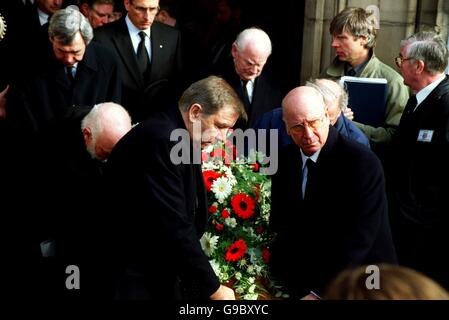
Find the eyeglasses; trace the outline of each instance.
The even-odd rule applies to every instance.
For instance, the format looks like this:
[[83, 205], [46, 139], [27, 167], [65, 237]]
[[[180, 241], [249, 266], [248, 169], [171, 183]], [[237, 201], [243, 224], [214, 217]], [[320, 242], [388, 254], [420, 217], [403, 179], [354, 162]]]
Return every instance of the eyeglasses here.
[[316, 130], [320, 128], [321, 127], [324, 120], [324, 115], [322, 118], [311, 120], [307, 121], [307, 120], [302, 124], [297, 124], [291, 127], [290, 130], [291, 132], [296, 133], [304, 133], [306, 126], [308, 127], [312, 130]]
[[400, 56], [398, 56], [394, 58], [394, 60], [398, 68], [401, 68], [402, 67], [402, 63], [405, 61], [413, 59], [414, 58], [404, 58]]

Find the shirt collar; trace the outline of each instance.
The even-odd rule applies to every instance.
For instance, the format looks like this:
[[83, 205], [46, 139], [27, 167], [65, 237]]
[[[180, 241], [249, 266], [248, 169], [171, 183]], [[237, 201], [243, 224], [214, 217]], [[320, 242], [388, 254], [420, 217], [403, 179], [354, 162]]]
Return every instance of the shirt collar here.
[[302, 162], [302, 168], [303, 170], [306, 164], [307, 159], [309, 159], [309, 158], [315, 163], [316, 163], [319, 155], [321, 151], [321, 149], [319, 150], [311, 156], [307, 156], [302, 152], [304, 151], [300, 150], [301, 154]]
[[417, 106], [419, 106], [430, 94], [445, 78], [447, 76], [443, 73], [444, 74], [441, 74], [439, 78], [424, 88], [419, 91], [416, 95], [417, 102]]
[[38, 8], [37, 11], [38, 11], [38, 15], [41, 26], [47, 23], [48, 21], [49, 15], [42, 11]]
[[129, 17], [130, 16], [126, 15], [125, 21], [127, 25], [129, 33], [130, 33], [131, 37], [137, 37], [140, 41], [140, 36], [138, 35], [141, 31], [145, 32], [148, 37], [150, 38], [151, 32], [151, 28], [150, 28], [143, 30], [138, 29], [132, 22], [129, 18]]

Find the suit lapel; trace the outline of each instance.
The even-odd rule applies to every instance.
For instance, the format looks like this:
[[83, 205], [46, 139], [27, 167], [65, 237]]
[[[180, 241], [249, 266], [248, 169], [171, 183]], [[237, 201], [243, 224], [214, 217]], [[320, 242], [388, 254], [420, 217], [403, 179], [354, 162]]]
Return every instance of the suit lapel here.
[[126, 24], [125, 20], [123, 18], [119, 24], [117, 24], [116, 35], [112, 40], [118, 51], [125, 66], [129, 71], [138, 85], [142, 87], [144, 83], [144, 80], [140, 72], [138, 65], [137, 60], [131, 40]]
[[158, 73], [158, 68], [161, 64], [160, 63], [160, 58], [163, 54], [164, 56], [165, 45], [164, 41], [161, 36], [161, 31], [158, 24], [154, 22], [151, 28], [151, 65], [149, 74], [149, 76], [150, 81], [153, 77], [153, 75]]

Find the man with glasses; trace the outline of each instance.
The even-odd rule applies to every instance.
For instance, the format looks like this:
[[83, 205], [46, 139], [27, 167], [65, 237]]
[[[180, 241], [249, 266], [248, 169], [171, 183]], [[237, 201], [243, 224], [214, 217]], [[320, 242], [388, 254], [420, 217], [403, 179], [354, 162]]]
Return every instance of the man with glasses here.
[[[330, 123], [330, 118], [321, 93], [313, 87], [298, 87], [289, 92], [282, 102], [284, 119], [287, 131], [295, 143], [281, 149], [279, 153], [279, 169], [272, 179], [272, 197], [271, 226], [278, 235], [272, 247], [271, 264], [273, 275], [293, 298], [313, 299], [319, 297], [324, 287], [330, 279], [346, 268], [366, 264], [385, 262], [395, 263], [396, 259], [388, 219], [383, 170], [379, 160], [370, 150], [360, 144], [341, 135]], [[298, 256], [300, 263], [292, 263], [293, 255]]]
[[130, 113], [134, 122], [142, 121], [155, 112], [166, 109], [170, 105], [176, 103], [182, 89], [182, 68], [181, 39], [179, 31], [154, 20], [159, 8], [159, 0], [124, 0], [124, 4], [127, 14], [119, 20], [95, 30], [95, 40], [104, 44], [116, 52], [119, 57], [123, 72], [122, 93], [122, 104]]
[[[391, 138], [399, 123], [403, 111], [409, 96], [408, 91], [400, 75], [390, 67], [379, 60], [374, 53], [374, 48], [376, 43], [377, 27], [372, 14], [361, 8], [347, 8], [336, 15], [332, 21], [330, 27], [330, 32], [332, 36], [332, 41], [331, 45], [336, 53], [336, 57], [332, 63], [324, 72], [322, 76], [324, 77], [337, 79], [344, 75], [369, 78], [384, 78], [388, 80], [387, 102], [384, 125], [376, 128], [371, 126], [356, 122], [356, 124], [367, 136], [376, 151], [381, 151], [376, 147], [380, 147], [385, 144], [391, 142]], [[352, 120], [354, 118], [357, 122], [357, 115], [350, 112], [345, 114]]]
[[398, 256], [400, 263], [423, 272], [449, 289], [449, 264], [444, 254], [449, 246], [448, 230], [449, 226], [449, 203], [447, 199], [449, 192], [449, 80], [445, 72], [449, 56], [446, 44], [440, 36], [433, 32], [420, 32], [402, 41], [399, 56], [395, 59], [405, 82], [415, 94], [409, 99], [394, 139], [393, 170], [394, 193], [391, 198], [393, 205], [391, 215], [395, 222], [393, 231], [397, 242]]
[[110, 22], [110, 17], [112, 16], [114, 9], [114, 0], [82, 0], [80, 6], [80, 10], [83, 14], [83, 15], [87, 17], [91, 25], [94, 29]]

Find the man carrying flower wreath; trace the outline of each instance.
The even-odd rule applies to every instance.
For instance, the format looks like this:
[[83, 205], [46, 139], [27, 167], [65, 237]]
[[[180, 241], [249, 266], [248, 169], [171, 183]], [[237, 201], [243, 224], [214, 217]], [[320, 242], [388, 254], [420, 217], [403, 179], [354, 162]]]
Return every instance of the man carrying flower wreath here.
[[278, 172], [272, 177], [272, 202], [270, 220], [271, 226], [277, 234], [271, 253], [271, 264], [274, 278], [281, 282], [291, 297], [310, 299], [320, 295], [327, 283], [345, 268], [354, 267], [365, 264], [374, 264], [383, 262], [396, 263], [396, 256], [392, 240], [387, 210], [384, 176], [380, 161], [369, 149], [357, 142], [346, 138], [330, 125], [330, 119], [321, 93], [313, 87], [298, 87], [289, 92], [283, 101], [283, 114], [288, 134], [292, 137], [294, 144], [289, 145], [280, 150]]
[[233, 127], [238, 118], [246, 116], [243, 106], [233, 89], [221, 78], [212, 76], [192, 84], [183, 94], [177, 107], [158, 114], [137, 125], [116, 145], [109, 159], [111, 181], [118, 186], [116, 198], [119, 202], [117, 220], [119, 226], [117, 242], [123, 271], [119, 279], [121, 286], [118, 290], [120, 298], [134, 298], [139, 290], [139, 299], [235, 299], [233, 290], [221, 285], [201, 247], [199, 239], [204, 232], [208, 216], [206, 194], [200, 166], [201, 148], [226, 138], [228, 129]]

